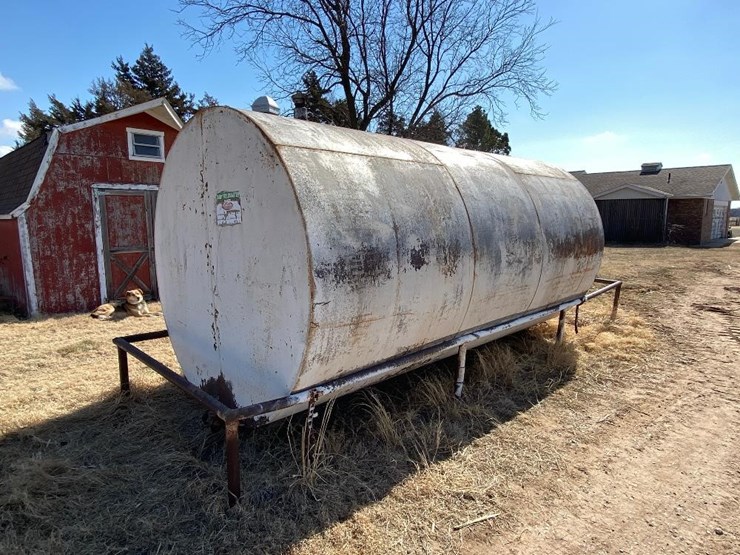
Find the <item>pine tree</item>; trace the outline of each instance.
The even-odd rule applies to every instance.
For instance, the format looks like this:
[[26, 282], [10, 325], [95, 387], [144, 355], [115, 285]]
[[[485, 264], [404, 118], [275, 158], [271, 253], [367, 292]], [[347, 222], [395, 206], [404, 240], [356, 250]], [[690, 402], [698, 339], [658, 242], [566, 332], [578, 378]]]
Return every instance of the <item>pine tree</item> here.
[[203, 95], [201, 99], [198, 101], [196, 106], [197, 110], [201, 109], [220, 105], [220, 103], [217, 98], [216, 98], [211, 95], [206, 91]]
[[434, 110], [429, 118], [409, 134], [410, 138], [422, 141], [446, 145], [450, 135], [443, 115], [438, 110]]
[[[154, 52], [152, 45], [146, 44], [139, 57], [129, 71], [129, 65], [124, 63], [123, 72], [119, 75], [117, 70], [117, 80], [123, 80], [132, 84], [133, 88], [138, 91], [145, 91], [151, 99], [165, 97], [179, 116], [184, 119], [188, 119], [195, 111], [193, 100], [193, 95], [184, 93], [172, 76], [171, 71]], [[120, 56], [116, 62], [123, 62]]]
[[460, 135], [455, 145], [461, 148], [477, 150], [499, 154], [509, 155], [511, 151], [509, 140], [508, 133], [501, 133], [493, 127], [485, 110], [480, 106], [476, 106], [467, 117], [460, 128]]
[[[48, 95], [49, 107], [45, 113], [31, 98], [27, 113], [20, 116], [22, 124], [20, 139], [23, 143], [31, 141], [56, 126], [81, 121], [116, 111], [160, 97], [165, 97], [179, 116], [186, 121], [196, 110], [194, 103], [194, 95], [184, 92], [172, 76], [172, 72], [154, 52], [153, 46], [146, 44], [133, 66], [126, 62], [121, 55], [111, 64], [114, 74], [113, 78], [97, 78], [87, 91], [92, 95], [91, 99], [84, 101], [77, 97], [68, 105], [57, 99], [54, 94]], [[206, 93], [197, 107], [217, 104], [217, 100]]]
[[346, 100], [335, 101], [325, 95], [330, 91], [323, 88], [315, 72], [309, 71], [302, 77], [303, 87], [302, 91], [306, 96], [306, 103], [307, 119], [311, 121], [345, 127], [349, 127], [349, 118]]
[[377, 132], [380, 133], [394, 136], [405, 137], [408, 132], [405, 119], [403, 116], [399, 116], [394, 113], [391, 108], [382, 113], [379, 119], [377, 127]]

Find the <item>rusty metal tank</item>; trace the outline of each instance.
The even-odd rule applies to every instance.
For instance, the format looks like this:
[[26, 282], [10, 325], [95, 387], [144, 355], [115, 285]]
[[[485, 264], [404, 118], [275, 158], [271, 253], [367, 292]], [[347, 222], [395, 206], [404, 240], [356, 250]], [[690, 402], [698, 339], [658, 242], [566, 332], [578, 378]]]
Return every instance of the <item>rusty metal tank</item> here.
[[161, 300], [173, 347], [186, 377], [231, 407], [243, 407], [299, 392], [497, 322], [505, 322], [583, 295], [593, 283], [603, 252], [603, 231], [596, 205], [584, 187], [567, 172], [539, 162], [458, 149], [223, 107], [201, 110], [180, 133], [168, 156], [157, 204], [155, 235], [157, 269]]

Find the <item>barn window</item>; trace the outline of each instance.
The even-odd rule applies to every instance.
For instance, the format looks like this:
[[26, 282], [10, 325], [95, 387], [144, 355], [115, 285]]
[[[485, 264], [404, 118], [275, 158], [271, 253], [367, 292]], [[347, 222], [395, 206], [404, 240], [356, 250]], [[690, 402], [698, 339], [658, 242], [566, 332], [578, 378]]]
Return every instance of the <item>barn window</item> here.
[[164, 162], [164, 145], [163, 141], [164, 133], [159, 131], [144, 130], [140, 129], [127, 128], [129, 153], [129, 159], [133, 160], [152, 161]]

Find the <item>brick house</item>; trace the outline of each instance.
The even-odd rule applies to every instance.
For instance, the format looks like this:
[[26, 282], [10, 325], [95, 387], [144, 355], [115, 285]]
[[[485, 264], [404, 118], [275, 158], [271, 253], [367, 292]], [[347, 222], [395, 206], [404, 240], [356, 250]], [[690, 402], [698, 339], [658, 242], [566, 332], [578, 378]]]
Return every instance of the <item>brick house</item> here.
[[122, 296], [126, 289], [139, 287], [151, 297], [158, 296], [152, 233], [157, 190], [167, 153], [183, 123], [165, 99], [155, 100], [86, 121], [62, 126], [0, 158], [0, 299], [23, 314], [58, 313], [89, 310], [103, 301]]
[[726, 237], [729, 221], [730, 202], [740, 200], [737, 182], [730, 164], [719, 165], [671, 168], [663, 168], [661, 163], [644, 163], [639, 170], [601, 173], [571, 172], [589, 191], [594, 198], [602, 218], [606, 241], [614, 243], [673, 243], [695, 245]]

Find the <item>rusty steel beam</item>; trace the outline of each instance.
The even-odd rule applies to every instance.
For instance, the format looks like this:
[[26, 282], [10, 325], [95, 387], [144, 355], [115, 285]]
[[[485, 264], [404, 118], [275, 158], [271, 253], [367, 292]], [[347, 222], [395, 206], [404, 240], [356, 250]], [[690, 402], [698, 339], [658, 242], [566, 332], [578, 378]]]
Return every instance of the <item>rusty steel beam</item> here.
[[117, 347], [119, 371], [120, 387], [122, 393], [126, 394], [130, 393], [130, 386], [128, 364], [128, 358], [127, 353], [124, 349]]
[[[162, 363], [133, 345], [132, 341], [136, 342], [165, 337], [166, 331], [123, 337], [113, 338], [113, 343], [120, 349], [137, 359], [175, 385], [189, 395], [197, 400], [207, 408], [218, 415], [226, 423], [229, 419], [225, 415], [229, 413], [230, 409], [179, 374], [175, 372]], [[123, 359], [127, 369], [127, 361], [119, 356], [119, 365]]]
[[564, 336], [565, 322], [566, 310], [561, 310], [559, 314], [557, 331], [556, 334], [556, 342], [561, 343]]
[[241, 496], [240, 460], [239, 447], [239, 421], [230, 421], [225, 424], [225, 443], [228, 498], [229, 506], [232, 507], [238, 502]]

